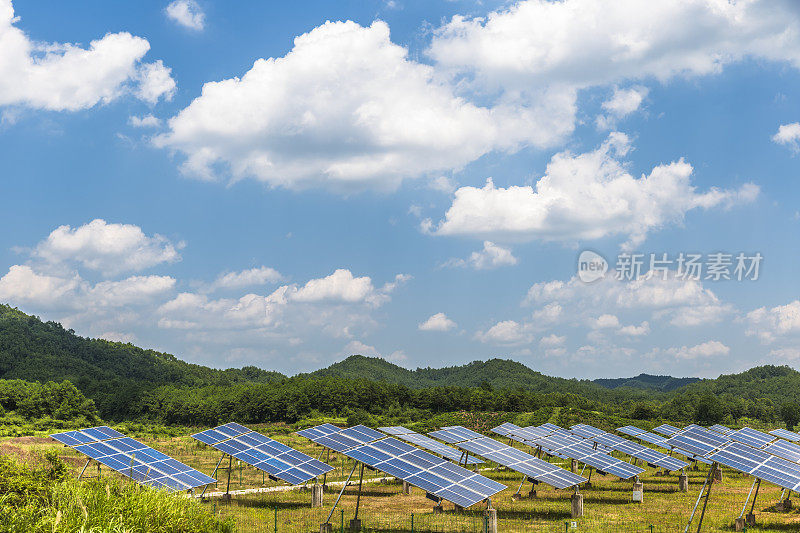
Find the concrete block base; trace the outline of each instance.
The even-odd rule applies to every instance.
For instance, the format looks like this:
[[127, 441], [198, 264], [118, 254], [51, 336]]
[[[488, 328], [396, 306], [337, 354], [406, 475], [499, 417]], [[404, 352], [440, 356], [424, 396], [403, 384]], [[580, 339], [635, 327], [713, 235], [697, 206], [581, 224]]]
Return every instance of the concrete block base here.
[[688, 492], [689, 488], [688, 476], [685, 474], [680, 474], [678, 478], [678, 488], [680, 492]]
[[578, 518], [583, 516], [583, 494], [573, 494], [571, 498], [571, 518]]
[[574, 459], [572, 459], [570, 465], [570, 470], [572, 473], [576, 473], [577, 472], [578, 464], [576, 460]]
[[227, 494], [223, 494], [220, 498], [222, 502], [230, 502], [232, 497], [230, 494], [226, 493]]
[[360, 519], [351, 519], [349, 523], [349, 531], [352, 533], [356, 533], [361, 531], [362, 527], [362, 523]]
[[720, 469], [718, 468], [717, 468], [714, 473], [713, 480], [715, 482], [721, 482], [722, 480], [722, 473]]
[[333, 533], [333, 525], [329, 522], [321, 524], [320, 529], [320, 533]]
[[410, 489], [411, 487], [409, 483], [405, 481], [403, 481], [402, 484], [402, 493], [406, 495], [410, 494]]
[[312, 507], [316, 508], [323, 506], [323, 486], [314, 484], [312, 487]]
[[744, 531], [745, 529], [745, 519], [743, 518], [736, 518], [735, 520], [734, 527], [735, 531]]
[[633, 485], [632, 498], [632, 502], [643, 503], [644, 498], [643, 483], [639, 482], [635, 482]]

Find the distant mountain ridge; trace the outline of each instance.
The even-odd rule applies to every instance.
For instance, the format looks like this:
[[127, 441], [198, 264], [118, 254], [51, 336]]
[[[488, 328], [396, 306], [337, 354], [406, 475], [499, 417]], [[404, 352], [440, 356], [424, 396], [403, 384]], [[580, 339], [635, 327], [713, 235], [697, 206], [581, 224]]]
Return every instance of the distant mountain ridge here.
[[614, 389], [622, 387], [669, 392], [690, 384], [700, 381], [700, 378], [692, 377], [676, 378], [671, 376], [653, 375], [643, 373], [631, 378], [604, 378], [592, 380], [593, 382], [607, 388]]

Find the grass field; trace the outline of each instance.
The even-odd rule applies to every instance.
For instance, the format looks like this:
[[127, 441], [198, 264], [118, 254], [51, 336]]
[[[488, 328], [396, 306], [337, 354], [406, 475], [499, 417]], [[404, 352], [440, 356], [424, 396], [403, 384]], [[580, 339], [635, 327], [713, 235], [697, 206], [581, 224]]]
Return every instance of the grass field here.
[[[632, 503], [632, 483], [609, 476], [592, 476], [592, 487], [581, 489], [584, 496], [584, 517], [576, 520], [576, 529], [571, 529], [570, 492], [539, 485], [536, 499], [513, 500], [512, 496], [520, 482], [520, 474], [480, 464], [481, 473], [510, 487], [491, 500], [498, 517], [498, 531], [613, 531], [670, 532], [683, 530], [707, 473], [706, 469], [689, 472], [690, 488], [688, 493], [677, 492], [677, 474], [659, 475], [650, 467], [642, 477], [645, 491], [645, 503]], [[353, 463], [337, 453], [320, 457], [336, 469], [326, 477], [332, 485], [324, 495], [324, 508], [312, 509], [310, 486], [300, 490], [283, 490], [284, 485], [265, 479], [262, 473], [234, 460], [230, 478], [230, 491], [276, 486], [273, 491], [233, 496], [229, 503], [215, 496], [203, 504], [214, 514], [234, 519], [238, 532], [319, 531], [341, 487], [334, 484], [347, 478]], [[397, 480], [376, 481], [383, 475], [365, 470], [359, 514], [365, 529], [377, 531], [483, 532], [483, 509], [471, 509], [459, 514], [447, 502], [441, 514], [433, 514], [433, 504], [420, 489], [411, 488], [411, 495], [403, 495], [401, 485]], [[723, 481], [714, 484], [702, 531], [732, 531], [734, 519], [739, 516], [753, 479], [723, 468]], [[220, 453], [188, 437], [131, 434], [144, 442], [208, 474], [212, 472], [220, 457]], [[800, 531], [800, 511], [776, 512], [773, 506], [780, 500], [781, 489], [763, 482], [756, 505], [757, 525], [749, 531]], [[24, 437], [0, 439], [0, 452], [25, 458], [54, 448], [77, 474], [85, 463], [85, 458], [45, 437]], [[255, 426], [254, 428], [313, 456], [319, 456], [322, 450], [307, 440], [292, 433], [288, 426]], [[355, 509], [358, 488], [352, 484], [346, 490], [331, 520], [338, 532], [343, 522], [346, 529]], [[221, 469], [216, 476], [221, 482], [207, 491], [224, 491], [228, 480], [227, 470]], [[94, 465], [87, 469], [85, 476], [98, 476]], [[117, 476], [103, 467], [100, 476]], [[526, 482], [522, 493], [528, 493], [531, 485]], [[228, 467], [227, 457], [221, 466]], [[353, 479], [357, 482], [358, 468]]]

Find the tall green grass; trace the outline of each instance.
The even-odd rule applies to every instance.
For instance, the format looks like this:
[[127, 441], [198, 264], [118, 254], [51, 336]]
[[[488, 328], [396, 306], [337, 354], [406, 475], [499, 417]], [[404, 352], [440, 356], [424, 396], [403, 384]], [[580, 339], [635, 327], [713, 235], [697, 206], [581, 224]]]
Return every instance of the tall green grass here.
[[53, 452], [35, 463], [18, 462], [8, 457], [0, 457], [0, 533], [46, 533], [65, 532], [98, 533], [102, 532], [127, 533], [202, 533], [209, 532], [228, 533], [234, 530], [233, 523], [215, 517], [197, 501], [158, 490], [142, 487], [134, 483], [116, 478], [81, 480], [74, 479], [65, 464]]

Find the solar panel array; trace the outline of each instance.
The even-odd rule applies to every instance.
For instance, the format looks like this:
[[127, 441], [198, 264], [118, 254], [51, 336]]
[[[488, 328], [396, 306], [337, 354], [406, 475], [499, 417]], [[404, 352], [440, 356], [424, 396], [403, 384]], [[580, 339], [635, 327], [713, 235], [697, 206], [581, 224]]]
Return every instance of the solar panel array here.
[[729, 438], [703, 428], [698, 426], [694, 426], [684, 430], [668, 439], [665, 444], [669, 447], [687, 451], [698, 456], [706, 456], [726, 444], [730, 442]]
[[719, 424], [715, 424], [707, 428], [715, 432], [719, 433], [723, 435], [729, 435], [729, 434], [734, 432], [734, 430], [723, 425]]
[[[540, 427], [532, 427], [524, 428], [508, 422], [506, 422], [492, 429], [493, 432], [509, 438], [517, 442], [527, 445], [531, 441], [552, 434], [553, 430], [544, 429]], [[543, 448], [545, 452], [549, 455], [565, 459], [571, 458], [547, 448]]]
[[386, 436], [380, 432], [362, 425], [358, 425], [345, 429], [341, 429], [329, 423], [318, 426], [297, 432], [298, 434], [334, 451], [342, 452], [358, 445], [368, 443]]
[[[356, 426], [342, 430], [336, 427], [337, 433], [331, 432], [331, 424], [327, 427], [320, 426], [297, 432], [322, 446], [335, 445], [341, 453], [372, 468], [384, 472], [421, 489], [439, 498], [447, 500], [465, 508], [473, 505], [507, 488], [506, 486], [397, 439], [362, 426]], [[377, 435], [374, 439], [347, 447], [347, 442], [370, 438]], [[338, 437], [346, 435], [344, 439]]]
[[653, 429], [653, 431], [657, 433], [665, 436], [670, 437], [676, 434], [681, 431], [680, 428], [667, 424], [663, 424]]
[[532, 479], [545, 483], [559, 489], [565, 489], [586, 482], [587, 479], [522, 451], [463, 427], [459, 426], [451, 426], [429, 433], [434, 437], [454, 445], [461, 449], [482, 457], [521, 473]]
[[762, 432], [748, 427], [746, 427], [727, 435], [727, 438], [734, 441], [746, 444], [755, 448], [760, 448], [765, 446], [776, 439], [774, 436]]
[[592, 467], [599, 471], [614, 475], [623, 479], [629, 479], [635, 477], [644, 472], [644, 469], [613, 457], [589, 441], [553, 424], [539, 426], [537, 427], [553, 431], [550, 435], [531, 440], [526, 440], [527, 445], [552, 450], [562, 455], [576, 460]]
[[330, 466], [290, 447], [236, 423], [229, 423], [192, 435], [193, 438], [267, 473], [272, 477], [296, 485], [313, 479], [332, 470]]
[[[402, 426], [393, 426], [389, 427], [378, 427], [379, 430], [438, 454], [445, 458], [460, 462], [464, 453], [456, 449], [441, 443], [425, 435], [420, 434]], [[469, 455], [466, 460], [466, 464], [470, 465], [483, 463], [484, 462]]]
[[614, 450], [619, 451], [635, 458], [643, 460], [649, 464], [673, 471], [679, 470], [690, 465], [685, 462], [652, 449], [585, 424], [579, 424], [571, 427], [572, 431], [577, 434], [600, 444], [605, 445]]
[[800, 434], [784, 429], [780, 428], [770, 431], [770, 435], [771, 434], [777, 437], [782, 438], [794, 442], [800, 441]]
[[634, 426], [624, 426], [616, 429], [619, 432], [631, 436], [648, 443], [659, 446], [668, 449], [664, 444], [667, 439], [654, 433], [643, 430]]
[[775, 484], [781, 487], [794, 491], [800, 490], [800, 464], [794, 463], [761, 450], [757, 450], [745, 444], [738, 442], [729, 442], [726, 446], [709, 456], [710, 459], [721, 464]]
[[186, 490], [216, 483], [215, 479], [188, 466], [107, 426], [91, 428], [54, 434], [50, 437], [60, 442], [143, 485], [174, 490]]

